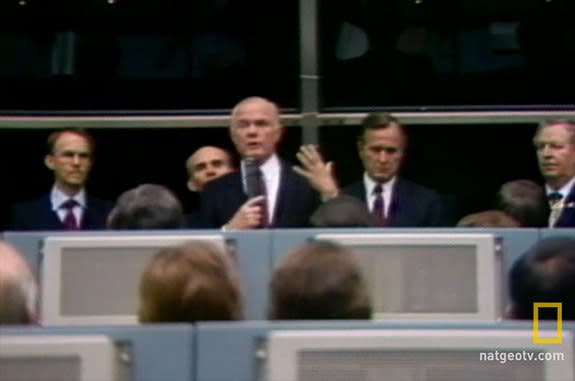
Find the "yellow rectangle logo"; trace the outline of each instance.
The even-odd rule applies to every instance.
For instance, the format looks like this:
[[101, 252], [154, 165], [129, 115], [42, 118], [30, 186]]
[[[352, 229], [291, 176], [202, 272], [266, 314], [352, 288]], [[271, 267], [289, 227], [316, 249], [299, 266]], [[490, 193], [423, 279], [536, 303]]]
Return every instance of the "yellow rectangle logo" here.
[[[559, 303], [533, 303], [533, 343], [562, 343], [562, 303], [558, 302]], [[557, 308], [557, 337], [553, 338], [539, 338], [539, 308]]]

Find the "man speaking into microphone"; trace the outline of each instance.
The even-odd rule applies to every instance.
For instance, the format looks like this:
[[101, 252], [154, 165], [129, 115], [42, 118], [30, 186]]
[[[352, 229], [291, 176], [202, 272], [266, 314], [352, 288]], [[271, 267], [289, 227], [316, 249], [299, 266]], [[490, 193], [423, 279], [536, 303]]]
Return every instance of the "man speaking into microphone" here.
[[307, 180], [294, 172], [291, 165], [280, 158], [276, 151], [283, 132], [279, 109], [275, 103], [260, 97], [249, 97], [239, 102], [233, 109], [231, 114], [230, 135], [233, 142], [242, 159], [239, 170], [209, 182], [200, 196], [200, 217], [205, 228], [223, 228], [227, 230], [239, 230], [259, 228], [309, 227], [309, 218], [320, 202], [319, 195], [312, 189]]

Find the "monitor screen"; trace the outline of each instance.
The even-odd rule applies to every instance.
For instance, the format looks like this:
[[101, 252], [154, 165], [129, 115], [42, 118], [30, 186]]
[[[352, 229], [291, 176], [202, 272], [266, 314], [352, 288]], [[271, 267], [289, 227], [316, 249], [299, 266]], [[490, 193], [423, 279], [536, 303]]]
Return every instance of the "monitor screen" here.
[[1, 337], [0, 354], [0, 381], [89, 381], [116, 380], [118, 375], [117, 356], [114, 343], [106, 336], [89, 335], [85, 336], [5, 336]]
[[501, 317], [501, 261], [496, 238], [490, 234], [416, 234], [324, 234], [314, 237], [319, 240], [328, 240], [335, 241], [352, 249], [356, 254], [371, 295], [375, 318], [457, 319], [478, 319], [493, 320]]
[[130, 235], [124, 236], [47, 237], [44, 243], [44, 257], [42, 265], [42, 278], [41, 319], [44, 324], [56, 325], [83, 324], [129, 324], [137, 322], [138, 292], [140, 278], [149, 260], [156, 252], [165, 247], [173, 246], [194, 240], [206, 241], [226, 250], [224, 237], [219, 235], [186, 236], [182, 235], [166, 236], [152, 236]]
[[[472, 329], [466, 330], [452, 329], [324, 330], [298, 331], [272, 331], [268, 337], [267, 380], [298, 381], [342, 380], [368, 381], [375, 380], [406, 381], [475, 381], [494, 380], [517, 381], [565, 381], [574, 379], [573, 360], [573, 339], [570, 332], [563, 332], [561, 344], [533, 344], [533, 330], [528, 328], [523, 330], [497, 329]], [[540, 332], [541, 335], [557, 336], [557, 332]]]

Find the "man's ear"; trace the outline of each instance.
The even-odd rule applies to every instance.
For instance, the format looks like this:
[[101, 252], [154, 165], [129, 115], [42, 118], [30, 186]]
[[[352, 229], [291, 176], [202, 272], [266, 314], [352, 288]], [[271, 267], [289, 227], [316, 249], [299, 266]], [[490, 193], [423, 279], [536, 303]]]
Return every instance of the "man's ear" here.
[[51, 170], [54, 170], [54, 165], [52, 155], [46, 155], [44, 159], [44, 162], [47, 168]]

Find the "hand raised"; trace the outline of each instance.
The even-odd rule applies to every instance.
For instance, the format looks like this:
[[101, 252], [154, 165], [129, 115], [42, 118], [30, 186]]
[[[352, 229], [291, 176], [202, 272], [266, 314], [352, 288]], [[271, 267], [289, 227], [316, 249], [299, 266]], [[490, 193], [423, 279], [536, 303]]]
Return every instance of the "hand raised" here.
[[322, 195], [322, 199], [326, 200], [337, 196], [338, 192], [338, 187], [333, 174], [333, 162], [325, 162], [322, 157], [316, 145], [303, 145], [296, 155], [302, 166], [294, 166], [293, 170], [300, 175], [304, 177], [309, 181], [310, 185]]

